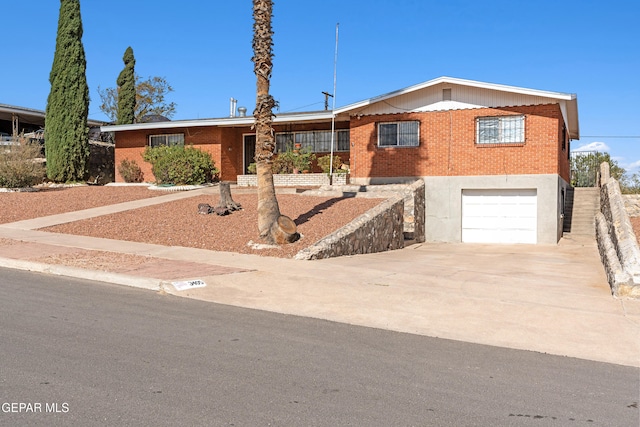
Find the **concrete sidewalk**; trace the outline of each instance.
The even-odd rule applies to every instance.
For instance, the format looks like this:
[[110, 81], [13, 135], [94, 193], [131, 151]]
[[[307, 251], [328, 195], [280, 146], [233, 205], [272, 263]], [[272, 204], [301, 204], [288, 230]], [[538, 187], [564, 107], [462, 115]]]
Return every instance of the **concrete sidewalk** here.
[[[0, 266], [78, 277], [144, 288], [161, 292], [218, 303], [423, 335], [640, 367], [640, 300], [615, 300], [611, 295], [594, 240], [563, 241], [558, 245], [505, 245], [421, 244], [390, 252], [314, 261], [302, 261], [207, 251], [199, 249], [164, 246], [41, 232], [38, 228], [200, 194], [200, 190], [9, 224], [0, 224]], [[104, 268], [94, 270], [58, 265], [55, 255], [104, 259]], [[172, 283], [196, 279], [204, 281], [207, 287], [177, 291]]]

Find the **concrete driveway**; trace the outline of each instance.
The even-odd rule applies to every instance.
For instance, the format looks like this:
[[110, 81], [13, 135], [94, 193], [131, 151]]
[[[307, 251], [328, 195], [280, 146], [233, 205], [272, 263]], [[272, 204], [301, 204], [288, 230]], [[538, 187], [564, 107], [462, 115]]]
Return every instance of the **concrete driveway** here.
[[595, 243], [589, 240], [551, 245], [418, 244], [396, 251], [315, 261], [255, 260], [254, 271], [204, 278], [208, 287], [175, 293], [220, 303], [444, 338], [636, 366], [640, 366], [640, 300], [615, 300], [611, 295]]

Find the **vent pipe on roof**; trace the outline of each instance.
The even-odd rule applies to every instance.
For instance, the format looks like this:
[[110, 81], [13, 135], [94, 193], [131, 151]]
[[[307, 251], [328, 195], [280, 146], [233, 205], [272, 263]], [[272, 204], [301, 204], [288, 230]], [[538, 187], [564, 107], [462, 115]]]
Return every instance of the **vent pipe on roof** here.
[[237, 100], [232, 97], [231, 99], [230, 97], [230, 116], [231, 118], [235, 117], [235, 113], [237, 104]]
[[239, 117], [246, 117], [247, 109], [246, 107], [242, 107], [242, 106], [237, 108]]

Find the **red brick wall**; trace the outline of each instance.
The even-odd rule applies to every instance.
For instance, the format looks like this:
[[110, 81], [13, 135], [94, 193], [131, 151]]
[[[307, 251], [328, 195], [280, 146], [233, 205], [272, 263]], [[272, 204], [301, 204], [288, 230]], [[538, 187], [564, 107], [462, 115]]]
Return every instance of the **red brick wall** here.
[[149, 135], [184, 133], [185, 137], [185, 146], [192, 146], [203, 151], [210, 153], [215, 165], [221, 171], [220, 180], [235, 180], [242, 169], [242, 134], [251, 132], [249, 128], [190, 127], [192, 128], [181, 128], [154, 130], [125, 131], [116, 133], [115, 163], [116, 167], [116, 182], [124, 182], [118, 171], [118, 167], [123, 159], [135, 160], [141, 168], [144, 174], [144, 180], [152, 183], [155, 179], [151, 170], [151, 165], [142, 159], [142, 154], [148, 145]]
[[126, 132], [119, 132], [115, 133], [115, 141], [116, 145], [115, 152], [115, 167], [116, 171], [115, 178], [116, 182], [125, 182], [119, 172], [120, 163], [124, 160], [135, 161], [140, 167], [144, 175], [144, 180], [148, 182], [153, 182], [154, 180], [150, 164], [145, 162], [142, 158], [142, 154], [148, 142], [147, 131], [128, 131]]
[[[488, 108], [418, 113], [410, 113], [352, 117], [350, 138], [352, 143], [351, 160], [351, 174], [354, 178], [409, 176], [455, 176], [521, 174], [558, 174], [568, 181], [568, 164], [566, 152], [561, 151], [563, 119], [558, 104], [543, 105], [494, 109]], [[475, 125], [477, 117], [496, 116], [511, 114], [525, 114], [525, 144], [475, 144]], [[377, 123], [401, 120], [420, 120], [420, 147], [377, 147]]]
[[[115, 162], [116, 166], [116, 182], [124, 182], [118, 171], [118, 167], [123, 159], [134, 160], [140, 166], [144, 174], [145, 181], [152, 183], [155, 179], [151, 170], [151, 165], [142, 160], [142, 154], [148, 145], [149, 135], [184, 133], [185, 137], [185, 145], [192, 145], [197, 148], [210, 153], [216, 166], [220, 171], [220, 180], [236, 181], [238, 175], [243, 173], [243, 135], [255, 133], [250, 127], [240, 128], [226, 127], [222, 128], [212, 127], [193, 127], [185, 128], [128, 131], [116, 132]], [[316, 130], [331, 130], [331, 122], [317, 124], [275, 125], [275, 132], [286, 132]], [[344, 162], [349, 162], [349, 152], [334, 153], [340, 156]], [[348, 122], [336, 123], [336, 129], [349, 129]], [[319, 168], [314, 164], [314, 171], [320, 172]], [[315, 153], [319, 157], [329, 153]]]
[[[558, 164], [559, 174], [566, 182], [570, 183], [570, 162], [569, 158], [570, 148], [570, 143], [568, 135], [568, 131], [564, 131], [565, 127], [561, 124], [558, 130]], [[562, 120], [559, 121], [562, 123]]]
[[[562, 150], [563, 128], [563, 119], [558, 104], [493, 109], [488, 108], [418, 113], [410, 113], [352, 117], [350, 127], [351, 153], [337, 152], [344, 162], [350, 163], [352, 176], [356, 178], [376, 177], [496, 175], [511, 174], [558, 174], [569, 182], [568, 140]], [[194, 127], [160, 130], [146, 130], [118, 132], [116, 136], [115, 162], [116, 166], [116, 181], [123, 182], [117, 170], [122, 159], [135, 160], [143, 171], [146, 181], [154, 181], [150, 165], [142, 160], [141, 156], [148, 143], [149, 135], [162, 134], [185, 133], [185, 144], [210, 152], [216, 166], [221, 172], [220, 179], [233, 181], [243, 170], [243, 135], [253, 133], [249, 127], [241, 128]], [[475, 125], [477, 117], [496, 116], [511, 114], [525, 114], [525, 144], [475, 144]], [[420, 121], [420, 143], [418, 147], [377, 147], [377, 122], [416, 120]], [[274, 127], [277, 132], [316, 130], [330, 130], [331, 124], [327, 122], [312, 124], [280, 125]], [[347, 122], [337, 122], [336, 129], [348, 128]], [[329, 153], [315, 153], [318, 157]], [[314, 164], [314, 171], [320, 170]]]

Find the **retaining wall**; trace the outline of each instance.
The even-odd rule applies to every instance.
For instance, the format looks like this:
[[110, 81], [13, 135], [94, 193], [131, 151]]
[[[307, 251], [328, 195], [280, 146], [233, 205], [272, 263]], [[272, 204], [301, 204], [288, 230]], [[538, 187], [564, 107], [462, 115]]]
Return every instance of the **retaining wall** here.
[[402, 197], [394, 197], [385, 201], [374, 208], [361, 215], [345, 226], [311, 246], [301, 251], [296, 255], [294, 259], [305, 260], [320, 259], [348, 255], [362, 254], [379, 252], [403, 248], [404, 244], [403, 222], [404, 204]]
[[601, 258], [613, 295], [620, 297], [640, 298], [640, 251], [637, 240], [627, 213], [618, 182], [609, 176], [609, 164], [604, 162], [601, 166], [600, 203], [600, 211], [596, 216], [596, 238]]
[[295, 259], [318, 259], [338, 256], [371, 253], [397, 249], [404, 247], [405, 238], [412, 239], [416, 242], [425, 242], [425, 185], [423, 180], [419, 180], [409, 185], [324, 186], [316, 190], [306, 191], [301, 195], [323, 195], [332, 194], [338, 197], [349, 195], [356, 197], [386, 198], [387, 200], [359, 217], [344, 227], [321, 240], [312, 246], [301, 251], [296, 255]]

